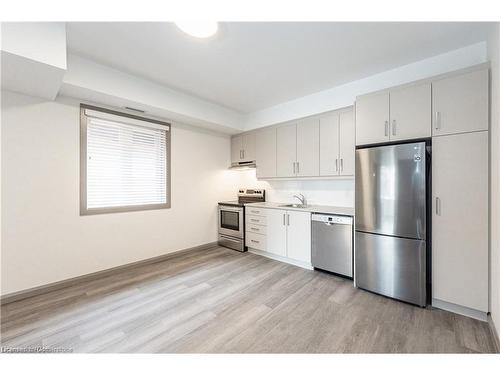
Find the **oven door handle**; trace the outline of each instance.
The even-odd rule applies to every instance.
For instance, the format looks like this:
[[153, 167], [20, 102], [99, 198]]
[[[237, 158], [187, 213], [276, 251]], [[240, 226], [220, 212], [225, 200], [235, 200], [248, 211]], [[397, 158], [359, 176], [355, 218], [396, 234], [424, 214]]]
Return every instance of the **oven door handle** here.
[[241, 208], [237, 208], [226, 206], [219, 206], [219, 210], [224, 211], [228, 211], [233, 212], [240, 213], [244, 210]]

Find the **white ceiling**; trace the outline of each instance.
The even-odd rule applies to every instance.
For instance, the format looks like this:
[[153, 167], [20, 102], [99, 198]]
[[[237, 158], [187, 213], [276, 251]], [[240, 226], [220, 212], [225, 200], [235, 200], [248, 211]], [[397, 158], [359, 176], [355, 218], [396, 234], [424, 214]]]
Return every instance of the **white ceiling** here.
[[67, 23], [67, 41], [69, 51], [84, 56], [113, 67], [154, 81], [244, 113], [252, 112], [423, 59], [487, 39], [491, 24], [479, 23], [221, 23], [218, 35], [207, 40], [199, 40], [184, 34], [171, 23], [72, 23]]

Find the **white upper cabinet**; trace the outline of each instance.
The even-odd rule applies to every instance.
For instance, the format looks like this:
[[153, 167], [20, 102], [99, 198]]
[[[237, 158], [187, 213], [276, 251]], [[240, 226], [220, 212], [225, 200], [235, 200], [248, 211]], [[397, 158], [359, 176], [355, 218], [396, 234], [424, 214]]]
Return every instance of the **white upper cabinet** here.
[[255, 161], [255, 132], [251, 132], [233, 136], [231, 139], [231, 164], [237, 164], [243, 162], [248, 162]]
[[349, 176], [354, 175], [355, 159], [355, 134], [354, 113], [352, 111], [338, 112], [326, 115], [320, 118], [320, 176]]
[[433, 197], [432, 236], [432, 298], [484, 312], [488, 312], [488, 131], [483, 131], [438, 137], [433, 139], [432, 148], [432, 193]]
[[258, 178], [271, 178], [277, 176], [276, 153], [276, 128], [265, 128], [256, 132], [255, 136], [256, 162], [256, 174]]
[[356, 145], [362, 145], [367, 144], [380, 143], [389, 141], [389, 92], [383, 92], [381, 93], [368, 95], [357, 98], [355, 108], [356, 106]]
[[476, 71], [435, 81], [432, 84], [432, 101], [433, 105], [432, 128], [432, 135], [435, 136], [468, 132], [486, 130], [488, 129], [488, 103], [489, 99], [488, 86], [489, 74], [487, 69]]
[[425, 83], [398, 88], [390, 91], [390, 133], [389, 137], [391, 141], [431, 137], [431, 83]]
[[339, 137], [339, 115], [340, 114], [336, 113], [325, 115], [320, 118], [320, 176], [333, 176], [339, 174], [339, 152], [340, 154], [339, 145], [340, 142]]
[[362, 145], [429, 137], [431, 136], [431, 83], [425, 83], [401, 87], [375, 94], [359, 97], [356, 102], [356, 145]]
[[297, 156], [295, 170], [295, 175], [304, 177], [311, 176], [318, 176], [319, 174], [320, 133], [320, 124], [319, 119], [315, 118], [302, 120], [297, 123], [296, 138], [296, 154]]
[[243, 158], [244, 161], [255, 161], [256, 153], [256, 137], [255, 132], [249, 132], [251, 133], [247, 133], [243, 134], [242, 140]]
[[354, 111], [349, 111], [339, 113], [339, 157], [340, 161], [339, 170], [339, 174], [345, 176], [354, 175], [355, 167], [355, 128]]
[[242, 135], [231, 136], [231, 163], [234, 164], [239, 163], [242, 159], [242, 154], [243, 146], [242, 139], [243, 139]]
[[276, 129], [277, 139], [277, 177], [291, 177], [296, 175], [297, 147], [297, 128], [296, 124], [291, 124], [280, 126]]

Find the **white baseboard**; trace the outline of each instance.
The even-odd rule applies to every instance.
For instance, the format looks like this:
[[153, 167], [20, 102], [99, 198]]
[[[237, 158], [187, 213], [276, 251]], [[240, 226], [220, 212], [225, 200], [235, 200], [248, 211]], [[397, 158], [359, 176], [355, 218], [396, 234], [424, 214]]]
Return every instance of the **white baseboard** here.
[[313, 269], [312, 265], [307, 263], [298, 261], [285, 257], [280, 256], [256, 249], [248, 247], [248, 251], [251, 253], [262, 256], [279, 261], [297, 266], [303, 268], [310, 270], [314, 270]]
[[461, 315], [469, 317], [486, 322], [488, 321], [488, 316], [487, 312], [485, 312], [473, 309], [455, 304], [436, 299], [432, 299], [432, 305], [433, 307], [452, 312]]

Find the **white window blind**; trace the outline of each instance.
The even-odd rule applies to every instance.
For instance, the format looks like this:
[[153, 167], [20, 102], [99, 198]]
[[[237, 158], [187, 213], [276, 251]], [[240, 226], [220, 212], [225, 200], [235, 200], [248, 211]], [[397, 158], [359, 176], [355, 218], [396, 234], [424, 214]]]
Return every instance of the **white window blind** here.
[[86, 190], [87, 195], [86, 200], [87, 209], [109, 208], [167, 204], [167, 136], [168, 126], [160, 126], [152, 123], [149, 127], [147, 122], [140, 121], [141, 125], [136, 125], [132, 119], [111, 115], [95, 117], [87, 115]]

